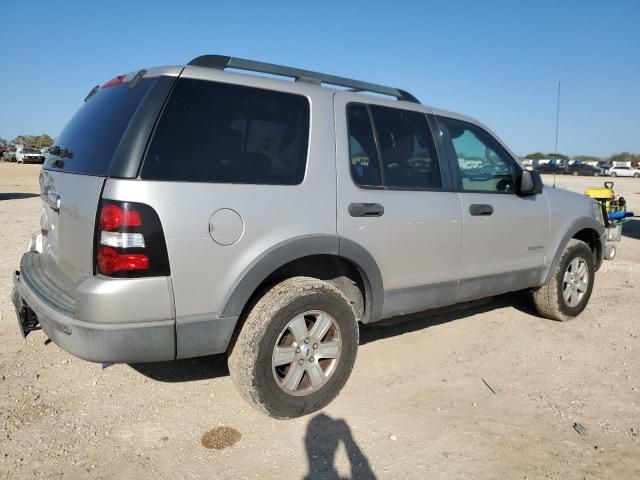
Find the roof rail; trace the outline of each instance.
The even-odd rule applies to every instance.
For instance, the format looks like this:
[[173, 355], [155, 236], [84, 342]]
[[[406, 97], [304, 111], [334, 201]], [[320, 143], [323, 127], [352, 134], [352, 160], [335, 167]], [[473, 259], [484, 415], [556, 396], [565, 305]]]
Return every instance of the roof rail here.
[[349, 88], [355, 91], [371, 92], [391, 96], [397, 99], [414, 103], [421, 103], [418, 99], [406, 91], [399, 89], [322, 73], [267, 63], [221, 55], [203, 55], [191, 60], [188, 65], [219, 69], [223, 70], [227, 68], [265, 73], [293, 78], [297, 81], [312, 83], [318, 85], [327, 84]]

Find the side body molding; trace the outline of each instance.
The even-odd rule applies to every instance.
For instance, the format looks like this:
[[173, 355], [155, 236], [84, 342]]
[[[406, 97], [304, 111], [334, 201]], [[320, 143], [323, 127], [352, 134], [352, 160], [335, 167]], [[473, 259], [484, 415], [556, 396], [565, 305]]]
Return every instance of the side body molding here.
[[383, 292], [382, 278], [378, 266], [369, 252], [361, 246], [348, 240], [340, 239], [336, 236], [319, 234], [299, 236], [277, 244], [257, 258], [245, 269], [231, 289], [219, 317], [230, 317], [239, 316], [252, 295], [264, 280], [274, 271], [292, 261], [311, 255], [334, 255], [342, 257], [354, 264], [364, 279], [367, 299], [364, 323], [379, 320], [382, 314]]

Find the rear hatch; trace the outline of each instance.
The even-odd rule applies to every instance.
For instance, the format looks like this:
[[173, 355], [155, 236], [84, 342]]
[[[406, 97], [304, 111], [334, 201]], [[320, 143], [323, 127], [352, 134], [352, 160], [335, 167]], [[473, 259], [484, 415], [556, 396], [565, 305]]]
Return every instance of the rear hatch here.
[[[136, 176], [139, 163], [149, 132], [162, 105], [154, 95], [166, 98], [169, 77], [143, 78], [139, 75], [121, 76], [92, 91], [85, 103], [72, 118], [57, 138], [47, 157], [40, 177], [43, 211], [41, 219], [42, 241], [40, 260], [40, 275], [50, 282], [62, 287], [68, 292], [72, 292], [85, 278], [94, 274], [94, 234], [97, 210], [105, 180], [109, 176]], [[162, 78], [166, 81], [158, 94], [156, 87], [163, 82]], [[157, 104], [154, 108], [149, 108], [149, 102]], [[140, 119], [140, 115], [153, 118]]]

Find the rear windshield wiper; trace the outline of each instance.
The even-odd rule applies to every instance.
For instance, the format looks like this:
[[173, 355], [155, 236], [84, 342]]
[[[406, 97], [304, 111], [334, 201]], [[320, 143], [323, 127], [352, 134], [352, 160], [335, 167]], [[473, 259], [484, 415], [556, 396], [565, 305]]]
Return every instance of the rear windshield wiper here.
[[69, 150], [58, 146], [54, 146], [49, 149], [49, 154], [54, 156], [58, 158], [51, 163], [51, 166], [58, 168], [63, 168], [65, 163], [64, 160], [66, 158], [73, 158], [74, 154]]

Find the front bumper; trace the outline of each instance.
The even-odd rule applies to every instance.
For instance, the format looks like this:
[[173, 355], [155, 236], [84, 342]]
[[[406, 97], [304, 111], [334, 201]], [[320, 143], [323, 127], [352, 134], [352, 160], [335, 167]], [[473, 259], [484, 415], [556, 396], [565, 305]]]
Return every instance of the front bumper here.
[[115, 363], [129, 363], [172, 360], [176, 358], [176, 339], [175, 320], [150, 321], [131, 323], [91, 323], [76, 319], [67, 312], [56, 308], [44, 298], [39, 295], [33, 285], [16, 271], [13, 276], [13, 285], [12, 300], [18, 313], [26, 306], [34, 312], [42, 329], [54, 343], [75, 356], [92, 362]]

